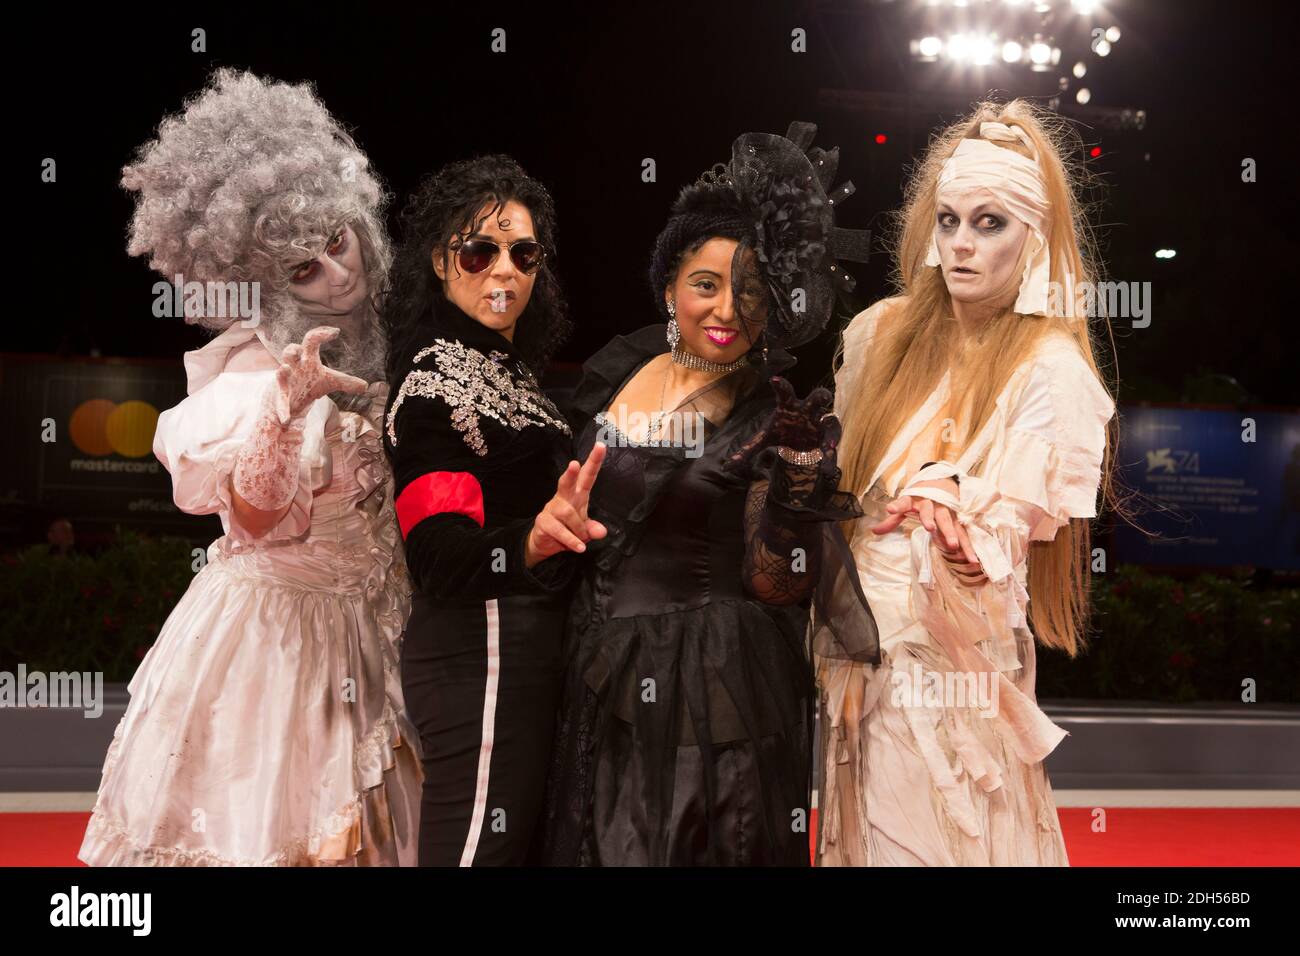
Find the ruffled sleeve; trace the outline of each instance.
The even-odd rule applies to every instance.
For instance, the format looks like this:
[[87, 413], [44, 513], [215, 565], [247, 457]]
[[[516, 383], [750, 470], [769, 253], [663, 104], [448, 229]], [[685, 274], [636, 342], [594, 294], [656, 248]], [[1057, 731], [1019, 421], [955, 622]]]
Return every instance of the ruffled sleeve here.
[[177, 405], [159, 415], [153, 446], [154, 453], [171, 475], [174, 503], [184, 512], [197, 515], [219, 513], [228, 541], [237, 547], [252, 548], [303, 537], [310, 531], [314, 494], [329, 484], [332, 477], [331, 458], [325, 435], [330, 417], [338, 412], [326, 396], [316, 400], [306, 416], [298, 486], [287, 513], [270, 531], [254, 538], [234, 518], [231, 478], [239, 453], [252, 430], [260, 410], [262, 394], [274, 377], [274, 370], [220, 373]]
[[856, 388], [869, 351], [874, 340], [881, 317], [897, 305], [904, 302], [903, 297], [893, 297], [878, 301], [852, 319], [842, 332], [842, 364], [835, 372], [834, 412], [843, 422], [848, 404]]
[[1072, 518], [1095, 518], [1108, 423], [1115, 411], [1115, 404], [1072, 341], [1050, 344], [1029, 368], [1024, 388], [1008, 416], [1006, 440], [1001, 453], [992, 460], [997, 465], [991, 479], [1004, 497], [1032, 507], [1020, 510], [1033, 541], [1048, 541]]

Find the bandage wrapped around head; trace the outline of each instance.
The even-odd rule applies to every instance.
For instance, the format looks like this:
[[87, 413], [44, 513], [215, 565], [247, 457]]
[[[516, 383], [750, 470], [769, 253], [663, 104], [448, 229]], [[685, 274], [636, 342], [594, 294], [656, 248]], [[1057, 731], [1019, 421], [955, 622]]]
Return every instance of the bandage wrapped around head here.
[[[1047, 315], [1051, 274], [1050, 250], [1047, 238], [1050, 206], [1033, 142], [1023, 129], [995, 122], [982, 122], [980, 126], [980, 139], [963, 139], [942, 168], [938, 181], [938, 190], [960, 194], [987, 188], [1010, 212], [1028, 226], [1030, 247], [1013, 310], [1025, 315]], [[932, 235], [926, 266], [941, 266], [937, 241]], [[1013, 150], [995, 145], [995, 141], [1024, 143], [1033, 158], [1028, 158]], [[1075, 284], [1068, 265], [1063, 265], [1061, 282], [1066, 290], [1073, 289]]]

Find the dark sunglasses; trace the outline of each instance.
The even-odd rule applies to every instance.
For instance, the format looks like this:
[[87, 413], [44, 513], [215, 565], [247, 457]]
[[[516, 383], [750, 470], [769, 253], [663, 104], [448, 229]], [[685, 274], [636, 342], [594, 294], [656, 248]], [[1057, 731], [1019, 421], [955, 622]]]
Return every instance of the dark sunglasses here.
[[[461, 270], [467, 273], [478, 273], [490, 268], [497, 258], [502, 245], [487, 239], [470, 239], [463, 242], [456, 250], [458, 263]], [[541, 243], [534, 240], [517, 240], [508, 244], [509, 254], [514, 266], [523, 274], [532, 274], [541, 266], [547, 253]]]

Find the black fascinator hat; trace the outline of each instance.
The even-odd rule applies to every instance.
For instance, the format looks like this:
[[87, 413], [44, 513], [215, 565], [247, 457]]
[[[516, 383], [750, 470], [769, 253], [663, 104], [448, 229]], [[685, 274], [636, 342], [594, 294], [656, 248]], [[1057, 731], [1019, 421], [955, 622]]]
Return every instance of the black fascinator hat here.
[[831, 189], [839, 159], [838, 148], [827, 150], [811, 146], [817, 126], [804, 122], [792, 122], [785, 136], [752, 132], [741, 135], [733, 143], [730, 164], [717, 164], [679, 194], [667, 225], [658, 239], [649, 275], [659, 308], [664, 309], [662, 294], [685, 251], [711, 236], [735, 239], [738, 244], [732, 263], [732, 287], [747, 314], [764, 317], [767, 343], [776, 348], [794, 347], [814, 339], [825, 327], [832, 312], [836, 288], [851, 292], [855, 280], [840, 266], [840, 260], [868, 261], [870, 231], [843, 229], [834, 225], [834, 213], [855, 190], [850, 181]]

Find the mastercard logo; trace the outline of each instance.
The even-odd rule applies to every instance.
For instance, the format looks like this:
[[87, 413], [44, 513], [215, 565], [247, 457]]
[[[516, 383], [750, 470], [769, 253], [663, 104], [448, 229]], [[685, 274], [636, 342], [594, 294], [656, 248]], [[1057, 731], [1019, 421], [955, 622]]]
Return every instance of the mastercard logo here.
[[159, 412], [147, 402], [135, 400], [116, 403], [106, 399], [91, 399], [79, 405], [72, 414], [69, 423], [69, 433], [74, 444], [84, 455], [103, 456], [115, 453], [126, 458], [140, 458], [151, 452]]

